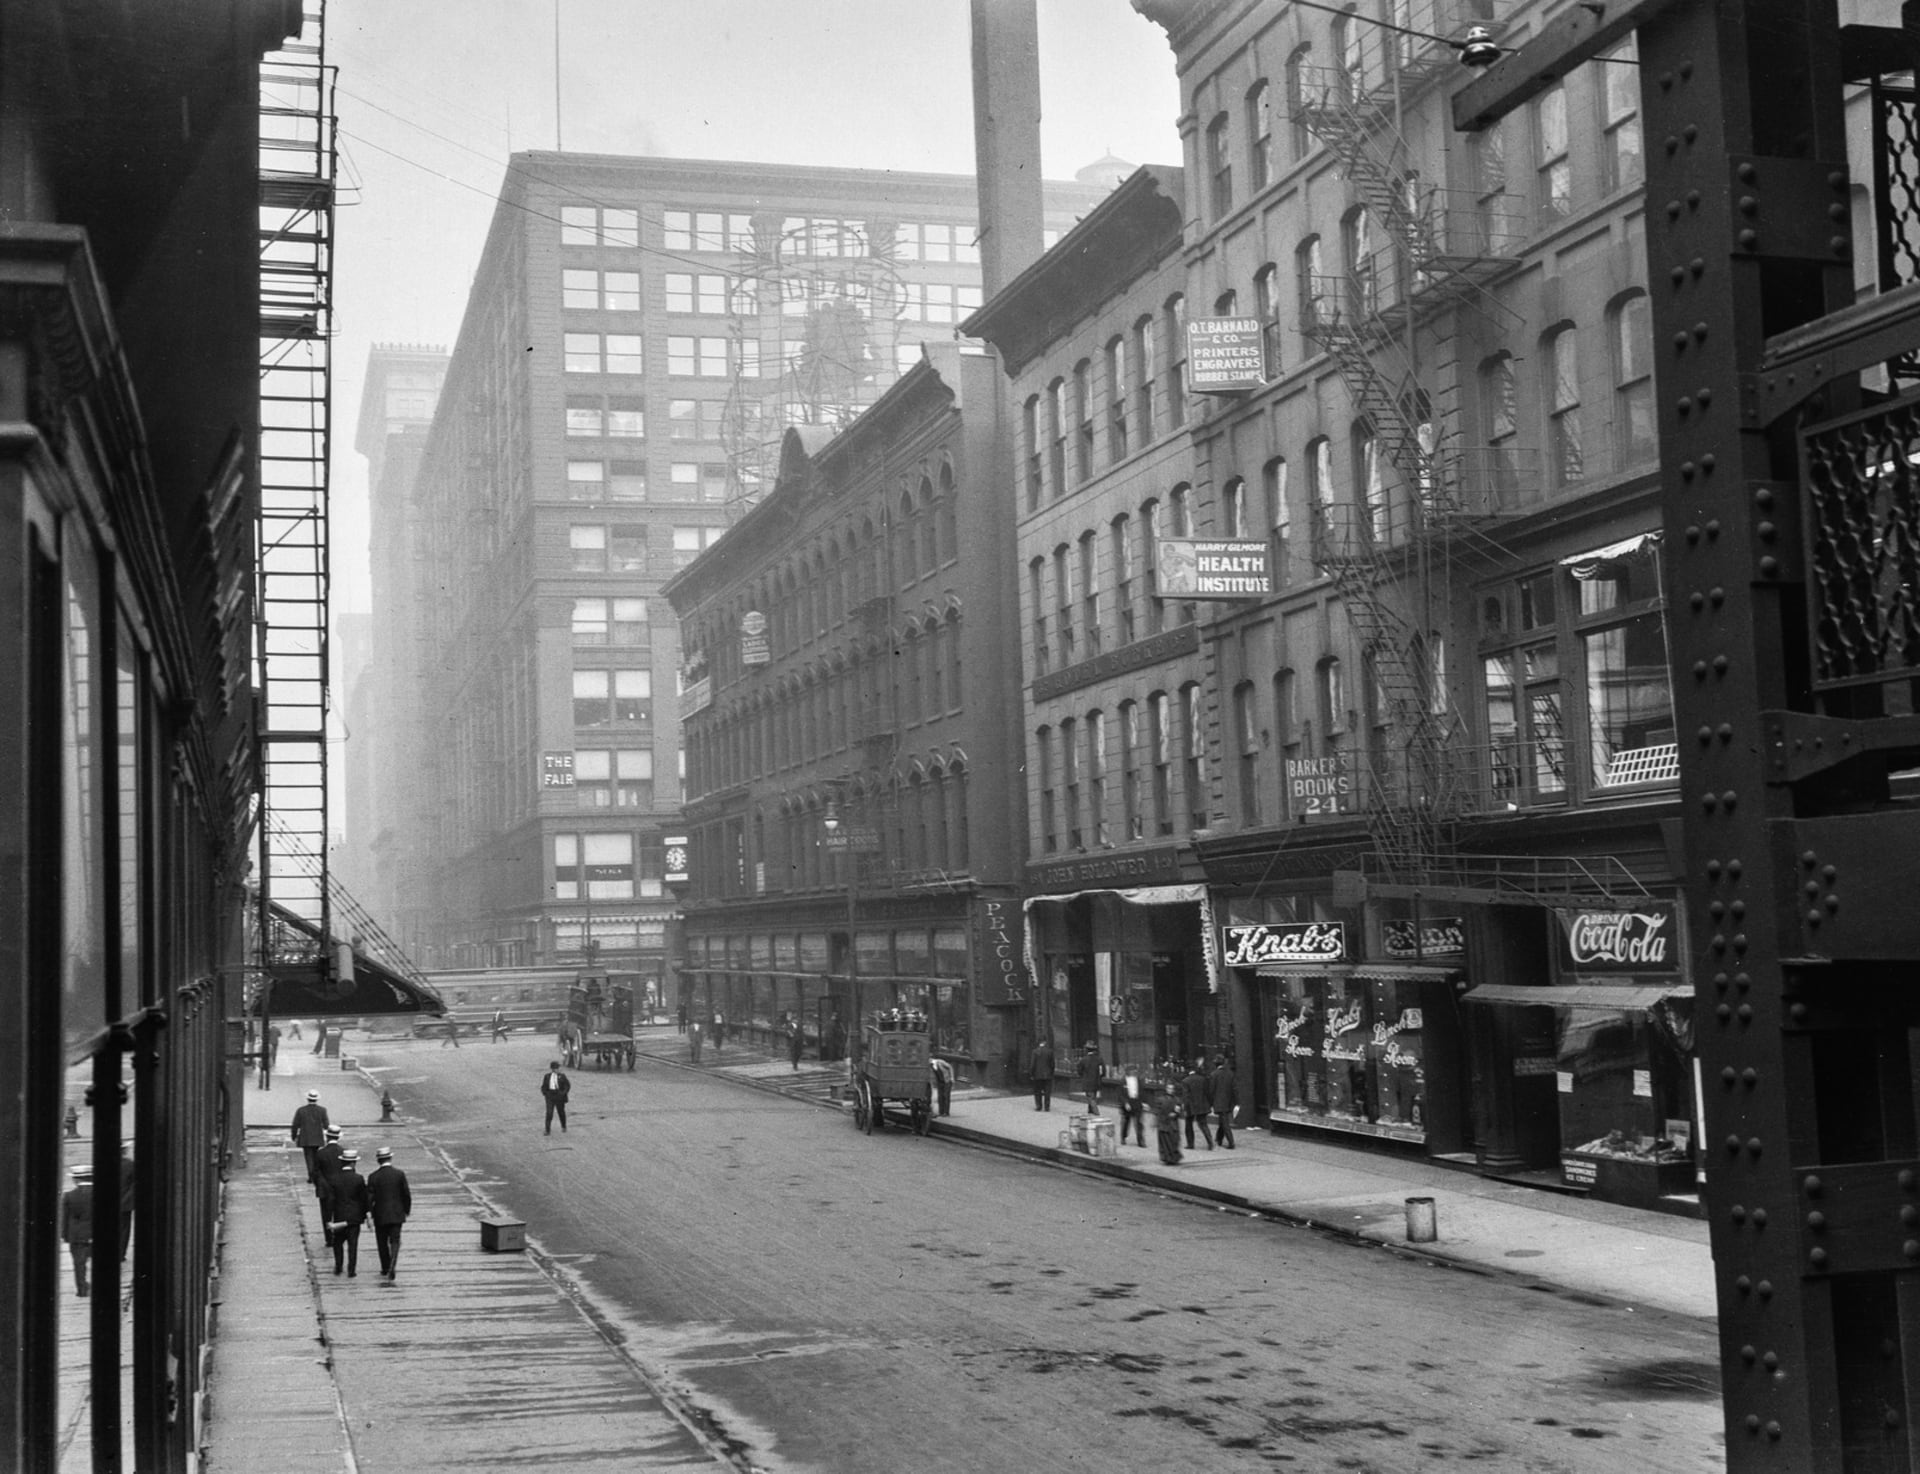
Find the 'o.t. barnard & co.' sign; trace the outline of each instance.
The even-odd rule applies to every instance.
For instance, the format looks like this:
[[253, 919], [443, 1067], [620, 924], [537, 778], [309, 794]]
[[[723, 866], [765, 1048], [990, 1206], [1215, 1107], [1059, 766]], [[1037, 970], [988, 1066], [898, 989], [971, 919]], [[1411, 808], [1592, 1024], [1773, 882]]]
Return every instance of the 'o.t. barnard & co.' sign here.
[[1575, 973], [1676, 973], [1679, 969], [1676, 911], [1670, 903], [1650, 901], [1632, 911], [1557, 909], [1563, 968]]
[[1253, 966], [1271, 964], [1335, 963], [1347, 960], [1345, 924], [1336, 920], [1224, 927], [1222, 964], [1229, 966]]

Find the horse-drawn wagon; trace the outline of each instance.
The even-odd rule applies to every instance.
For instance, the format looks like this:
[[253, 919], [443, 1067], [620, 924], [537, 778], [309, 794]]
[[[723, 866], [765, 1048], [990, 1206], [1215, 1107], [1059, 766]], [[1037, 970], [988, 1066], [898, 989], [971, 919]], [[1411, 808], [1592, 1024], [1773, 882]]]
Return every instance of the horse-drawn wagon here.
[[636, 1068], [637, 1056], [633, 1022], [633, 984], [625, 976], [600, 973], [582, 973], [570, 991], [567, 1019], [560, 1028], [560, 1049], [568, 1066], [579, 1068], [590, 1058], [596, 1067], [618, 1069], [623, 1063], [628, 1070]]
[[855, 1125], [866, 1134], [884, 1123], [884, 1104], [890, 1100], [907, 1108], [910, 1123], [916, 1134], [927, 1135], [931, 1119], [931, 1087], [928, 1022], [924, 1014], [896, 1009], [881, 1013], [864, 1028], [861, 1053], [851, 1067]]

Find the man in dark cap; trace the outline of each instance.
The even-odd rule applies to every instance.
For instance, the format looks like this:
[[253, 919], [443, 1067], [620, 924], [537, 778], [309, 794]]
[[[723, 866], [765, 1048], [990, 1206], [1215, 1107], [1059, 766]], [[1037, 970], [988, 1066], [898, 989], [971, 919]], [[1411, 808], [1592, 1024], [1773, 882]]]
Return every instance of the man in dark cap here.
[[383, 1146], [376, 1150], [377, 1167], [366, 1181], [382, 1275], [389, 1283], [396, 1279], [402, 1227], [411, 1212], [410, 1186], [404, 1172], [392, 1165], [392, 1150]]
[[359, 1237], [370, 1208], [367, 1182], [358, 1174], [358, 1151], [349, 1149], [342, 1152], [337, 1172], [329, 1180], [333, 1229], [332, 1242], [335, 1276], [345, 1272], [348, 1277], [356, 1277]]
[[556, 1059], [550, 1061], [549, 1069], [543, 1076], [540, 1089], [546, 1102], [545, 1134], [550, 1134], [556, 1114], [564, 1134], [567, 1130], [567, 1104], [570, 1093], [570, 1079], [560, 1070], [560, 1061]]
[[68, 1245], [73, 1267], [76, 1293], [81, 1298], [89, 1297], [88, 1266], [92, 1249], [93, 1227], [93, 1170], [88, 1164], [78, 1164], [70, 1169], [75, 1185], [63, 1195], [61, 1209], [61, 1237]]
[[1080, 1059], [1075, 1063], [1075, 1072], [1085, 1091], [1087, 1115], [1099, 1115], [1099, 1091], [1102, 1067], [1096, 1041], [1089, 1040]]
[[304, 1151], [308, 1181], [317, 1185], [318, 1180], [317, 1155], [325, 1140], [326, 1129], [330, 1123], [328, 1113], [320, 1103], [318, 1090], [308, 1090], [304, 1104], [295, 1111], [289, 1133], [292, 1142]]
[[1055, 1069], [1055, 1058], [1052, 1037], [1044, 1035], [1033, 1051], [1029, 1064], [1029, 1075], [1034, 1097], [1036, 1111], [1050, 1111], [1052, 1091]]

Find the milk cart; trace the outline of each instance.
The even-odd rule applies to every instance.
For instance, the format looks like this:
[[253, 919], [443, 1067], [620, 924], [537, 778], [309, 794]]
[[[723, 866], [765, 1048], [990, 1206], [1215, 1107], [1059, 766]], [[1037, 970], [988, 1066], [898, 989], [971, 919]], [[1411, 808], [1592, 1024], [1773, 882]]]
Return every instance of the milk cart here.
[[863, 1047], [853, 1069], [854, 1122], [858, 1128], [869, 1135], [877, 1125], [884, 1125], [883, 1112], [887, 1101], [906, 1106], [913, 1131], [922, 1137], [929, 1132], [932, 1113], [928, 1022], [923, 1014], [893, 1009], [879, 1015], [863, 1029]]

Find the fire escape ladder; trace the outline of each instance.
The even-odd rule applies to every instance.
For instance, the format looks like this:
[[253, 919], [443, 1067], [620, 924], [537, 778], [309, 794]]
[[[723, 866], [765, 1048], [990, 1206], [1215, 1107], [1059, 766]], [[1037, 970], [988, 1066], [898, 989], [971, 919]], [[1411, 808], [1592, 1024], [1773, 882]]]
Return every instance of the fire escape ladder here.
[[[327, 865], [327, 754], [329, 561], [328, 538], [333, 243], [337, 144], [334, 100], [335, 70], [325, 62], [325, 0], [303, 0], [303, 25], [298, 37], [264, 58], [259, 69], [259, 505], [255, 559], [259, 584], [257, 651], [263, 780], [258, 897], [262, 948], [272, 933], [275, 906], [328, 936], [332, 927]], [[322, 949], [321, 968], [333, 965]]]

